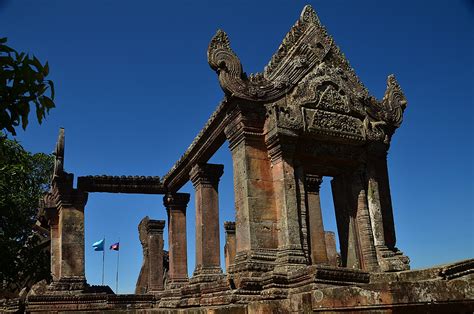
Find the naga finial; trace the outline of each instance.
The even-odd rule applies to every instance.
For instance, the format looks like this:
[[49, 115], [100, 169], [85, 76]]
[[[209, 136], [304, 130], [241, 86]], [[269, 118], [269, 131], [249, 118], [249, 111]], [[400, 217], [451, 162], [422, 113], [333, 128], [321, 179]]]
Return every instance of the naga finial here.
[[65, 141], [64, 128], [60, 127], [59, 133], [55, 149], [56, 150], [52, 153], [55, 157], [54, 168], [53, 177], [53, 181], [64, 173], [64, 157]]
[[383, 115], [384, 121], [396, 128], [397, 128], [401, 125], [403, 118], [403, 113], [407, 106], [407, 101], [405, 96], [394, 75], [392, 74], [387, 77], [387, 87], [384, 96], [382, 100]]
[[223, 70], [229, 75], [233, 77], [240, 78], [242, 74], [242, 67], [240, 61], [236, 55], [230, 47], [230, 41], [227, 34], [223, 31], [219, 29], [213, 37], [210, 42], [207, 50], [208, 62], [212, 69], [216, 71], [220, 75], [221, 70]]

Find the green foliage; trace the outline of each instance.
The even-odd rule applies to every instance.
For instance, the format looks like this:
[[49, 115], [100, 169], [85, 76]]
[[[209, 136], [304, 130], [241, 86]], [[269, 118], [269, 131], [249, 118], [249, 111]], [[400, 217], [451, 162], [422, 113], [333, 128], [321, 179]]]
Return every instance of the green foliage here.
[[[5, 129], [12, 134], [16, 136], [15, 127], [21, 125], [24, 130], [28, 124], [28, 119], [31, 104], [36, 107], [36, 115], [37, 119], [40, 124], [50, 109], [55, 107], [54, 101], [54, 85], [52, 81], [44, 79], [49, 75], [49, 66], [47, 62], [43, 65], [37, 58], [24, 53], [20, 53], [11, 48], [6, 45], [7, 38], [0, 38], [0, 130]], [[50, 90], [49, 96], [45, 96], [48, 89]]]
[[0, 263], [0, 286], [12, 291], [17, 291], [28, 283], [33, 283], [43, 279], [48, 279], [50, 275], [49, 254], [45, 247], [44, 243], [48, 239], [31, 229], [35, 223], [39, 200], [49, 188], [54, 162], [53, 157], [42, 153], [32, 154], [24, 150], [20, 143], [8, 139], [0, 133], [0, 250], [1, 254]]

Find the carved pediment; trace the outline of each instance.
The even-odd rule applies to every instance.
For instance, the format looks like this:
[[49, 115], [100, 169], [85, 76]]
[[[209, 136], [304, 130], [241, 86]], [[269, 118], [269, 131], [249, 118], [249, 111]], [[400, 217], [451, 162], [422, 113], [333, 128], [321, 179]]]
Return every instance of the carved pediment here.
[[226, 33], [220, 30], [212, 39], [208, 48], [208, 62], [218, 75], [220, 84], [230, 102], [234, 98], [257, 103], [264, 103], [270, 120], [266, 122], [267, 130], [277, 126], [297, 133], [302, 132], [361, 141], [381, 141], [388, 143], [395, 130], [400, 126], [406, 104], [406, 100], [400, 87], [393, 76], [389, 76], [385, 96], [380, 102], [370, 95], [339, 48], [325, 30], [311, 6], [305, 6], [298, 20], [288, 33], [262, 73], [248, 76], [244, 73], [241, 62], [230, 46], [230, 42]]
[[339, 67], [334, 68], [329, 66], [323, 62], [310, 72], [296, 87], [289, 97], [292, 105], [300, 107], [312, 108], [345, 114], [357, 117], [363, 120], [366, 114], [363, 104], [360, 100], [358, 93], [362, 92], [354, 88], [345, 72]]

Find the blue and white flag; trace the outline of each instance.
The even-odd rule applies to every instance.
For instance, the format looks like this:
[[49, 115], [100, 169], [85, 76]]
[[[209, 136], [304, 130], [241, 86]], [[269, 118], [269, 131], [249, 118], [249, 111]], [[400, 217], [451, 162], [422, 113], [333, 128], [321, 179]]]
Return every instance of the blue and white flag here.
[[104, 251], [105, 241], [105, 239], [103, 239], [101, 240], [96, 242], [92, 245], [95, 251]]

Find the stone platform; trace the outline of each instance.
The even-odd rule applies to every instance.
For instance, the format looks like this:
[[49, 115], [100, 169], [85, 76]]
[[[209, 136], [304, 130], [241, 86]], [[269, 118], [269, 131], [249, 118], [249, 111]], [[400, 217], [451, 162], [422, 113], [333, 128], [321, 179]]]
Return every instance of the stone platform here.
[[[38, 295], [28, 297], [23, 307], [29, 313], [78, 311], [82, 312], [175, 313], [265, 313], [356, 312], [399, 313], [469, 313], [474, 311], [474, 259], [421, 270], [404, 271], [393, 273], [371, 273], [334, 267], [310, 266], [303, 270], [290, 272], [286, 278], [268, 274], [262, 280], [262, 290], [251, 293], [230, 289], [226, 277], [219, 281], [197, 285], [190, 284], [178, 289], [168, 290], [153, 294], [143, 295], [119, 295], [99, 293], [91, 293]], [[21, 302], [2, 308], [6, 312], [14, 312], [23, 306]]]

